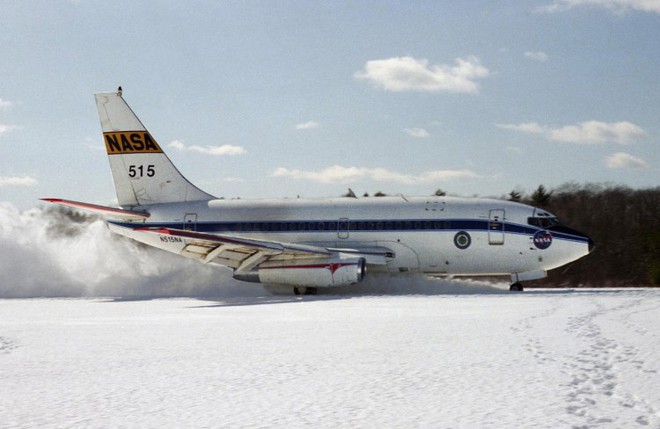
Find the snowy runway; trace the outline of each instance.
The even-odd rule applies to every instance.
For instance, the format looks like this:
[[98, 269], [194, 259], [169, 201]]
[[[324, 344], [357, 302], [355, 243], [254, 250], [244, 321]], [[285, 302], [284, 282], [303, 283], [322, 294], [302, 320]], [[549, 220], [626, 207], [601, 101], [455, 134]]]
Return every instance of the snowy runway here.
[[556, 291], [509, 294], [411, 296], [226, 298], [217, 300], [181, 299], [130, 301], [63, 299], [0, 300], [0, 421], [3, 427], [546, 427], [660, 427], [660, 316], [660, 290]]

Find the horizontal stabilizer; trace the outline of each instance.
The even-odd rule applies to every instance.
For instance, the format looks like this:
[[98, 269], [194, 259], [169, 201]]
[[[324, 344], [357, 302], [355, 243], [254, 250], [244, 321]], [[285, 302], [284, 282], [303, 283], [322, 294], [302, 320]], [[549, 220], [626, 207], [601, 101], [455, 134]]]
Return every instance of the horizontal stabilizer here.
[[141, 221], [147, 219], [150, 215], [149, 213], [132, 211], [123, 209], [80, 202], [55, 198], [43, 198], [40, 200], [91, 212], [110, 218], [127, 221]]

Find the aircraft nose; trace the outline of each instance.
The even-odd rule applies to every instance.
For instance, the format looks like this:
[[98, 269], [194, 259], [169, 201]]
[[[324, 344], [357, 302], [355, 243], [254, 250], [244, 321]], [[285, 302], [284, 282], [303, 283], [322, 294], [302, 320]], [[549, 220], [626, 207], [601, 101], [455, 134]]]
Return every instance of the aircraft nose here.
[[594, 249], [595, 247], [595, 243], [594, 240], [589, 237], [588, 238], [588, 249], [590, 254]]

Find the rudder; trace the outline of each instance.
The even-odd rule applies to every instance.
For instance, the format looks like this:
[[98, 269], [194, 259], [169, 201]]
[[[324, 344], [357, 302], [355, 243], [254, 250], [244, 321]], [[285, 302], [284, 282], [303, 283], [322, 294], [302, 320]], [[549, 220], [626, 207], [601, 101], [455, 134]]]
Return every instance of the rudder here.
[[109, 160], [119, 205], [125, 207], [162, 203], [183, 202], [205, 200], [216, 198], [191, 184], [177, 169], [122, 97], [121, 90], [113, 93], [100, 93], [95, 95], [105, 145]]

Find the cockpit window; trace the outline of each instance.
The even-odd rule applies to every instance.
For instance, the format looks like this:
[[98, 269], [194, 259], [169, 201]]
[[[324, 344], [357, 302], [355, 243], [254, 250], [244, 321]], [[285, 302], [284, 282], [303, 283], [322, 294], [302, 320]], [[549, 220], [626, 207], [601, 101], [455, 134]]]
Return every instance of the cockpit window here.
[[553, 226], [560, 225], [560, 221], [555, 217], [529, 217], [528, 220], [528, 224], [536, 227], [543, 228], [549, 228]]

